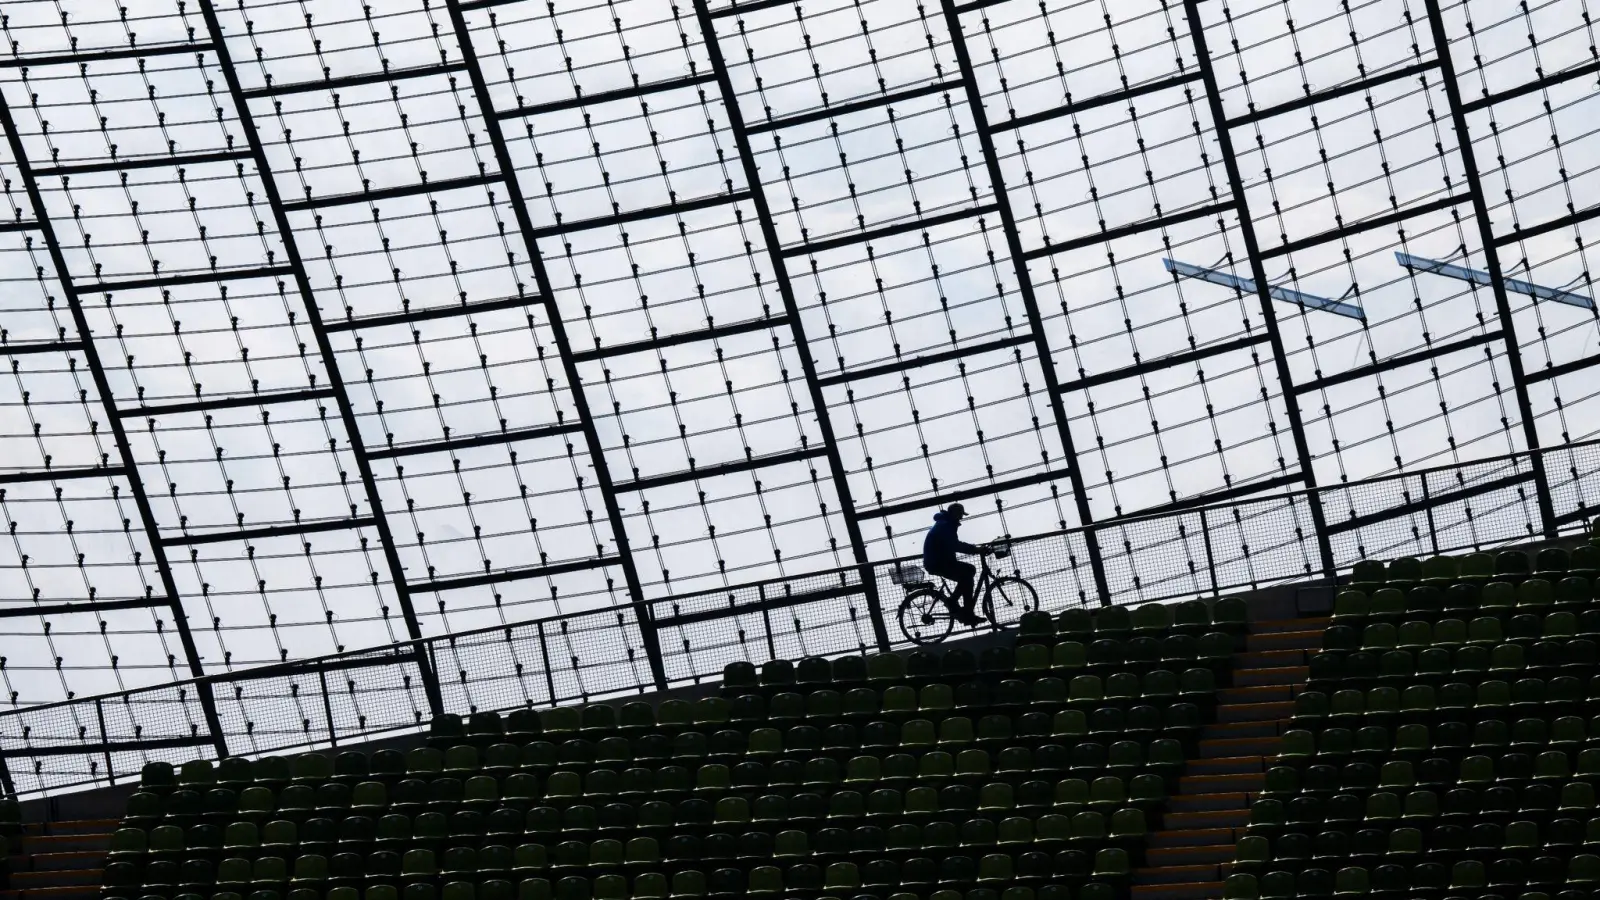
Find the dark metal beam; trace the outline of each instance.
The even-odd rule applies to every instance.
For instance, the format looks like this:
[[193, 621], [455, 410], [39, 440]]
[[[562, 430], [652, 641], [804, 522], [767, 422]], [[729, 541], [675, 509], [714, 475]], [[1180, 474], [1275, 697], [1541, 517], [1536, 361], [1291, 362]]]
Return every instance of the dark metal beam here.
[[1463, 104], [1462, 109], [1465, 113], [1472, 113], [1511, 99], [1534, 93], [1565, 82], [1583, 78], [1600, 73], [1600, 60], [1588, 63], [1539, 77], [1533, 81], [1495, 93], [1484, 92], [1483, 96], [1476, 100]]
[[[52, 264], [66, 297], [66, 303], [82, 345], [81, 351], [104, 410], [121, 465], [121, 474], [126, 478], [169, 608], [191, 677], [199, 677], [205, 674], [168, 558], [160, 543], [160, 531], [144, 484], [135, 464], [135, 457], [113, 399], [114, 395], [103, 363], [92, 337], [93, 332], [78, 294], [72, 287], [71, 271], [50, 217], [43, 212], [47, 207], [8, 102], [0, 94], [0, 129], [4, 130], [12, 160], [32, 207], [38, 214], [38, 226]], [[228, 746], [214, 700], [207, 689], [200, 689], [199, 700], [209, 734], [206, 740], [220, 757], [228, 755]]]
[[0, 68], [10, 68], [57, 65], [76, 65], [100, 61], [146, 58], [186, 53], [202, 54], [213, 49], [210, 43], [197, 43], [156, 45], [87, 51], [77, 53], [0, 57]]
[[1338, 98], [1367, 91], [1382, 85], [1430, 71], [1438, 65], [1437, 61], [1423, 61], [1319, 92], [1310, 92], [1309, 85], [1303, 85], [1306, 93], [1299, 98], [1259, 110], [1250, 102], [1250, 112], [1224, 123], [1226, 127], [1233, 128], [1255, 123], [1289, 112]]
[[[664, 664], [655, 627], [644, 604], [643, 592], [606, 456], [575, 364], [564, 322], [558, 310], [553, 309], [548, 321], [583, 432], [597, 486], [602, 497], [629, 599], [639, 610], [639, 627], [654, 686], [663, 690], [667, 684]], [[487, 82], [475, 53], [472, 37], [459, 0], [444, 0], [480, 110], [500, 174], [535, 277], [535, 286], [542, 297], [555, 297], [535, 236], [535, 231], [505, 137], [494, 110]]]
[[560, 436], [582, 431], [582, 426], [575, 423], [562, 423], [552, 425], [538, 426], [432, 441], [396, 445], [392, 444], [369, 450], [368, 454], [370, 459], [391, 459], [440, 452], [453, 452], [457, 450], [475, 447], [501, 445], [518, 441]]
[[14, 233], [29, 230], [34, 230], [38, 228], [38, 223], [35, 221], [9, 221], [7, 222], [0, 222], [0, 233]]
[[170, 598], [162, 597], [140, 597], [109, 601], [91, 601], [69, 602], [30, 606], [26, 606], [19, 603], [0, 605], [0, 619], [33, 616], [43, 616], [90, 612], [161, 607], [169, 607], [172, 602]]
[[12, 748], [6, 752], [11, 756], [24, 755], [31, 757], [91, 755], [198, 746], [206, 746], [210, 741], [202, 736], [185, 738], [113, 740], [106, 742], [77, 742], [69, 744], [46, 746], [31, 745], [21, 748]]
[[[715, 9], [707, 10], [707, 19], [721, 18], [732, 15], [738, 15], [770, 8], [794, 4], [797, 0], [748, 0], [748, 2], [735, 4], [731, 2]], [[703, 29], [709, 43], [714, 32], [709, 29]], [[703, 4], [696, 3], [697, 8]]]
[[0, 485], [101, 477], [111, 477], [128, 474], [124, 465], [110, 466], [36, 470], [15, 472], [0, 472]]
[[[658, 616], [657, 621], [658, 627], [683, 627], [708, 621], [748, 614], [756, 614], [813, 602], [819, 602], [867, 594], [866, 583], [854, 585], [847, 585], [814, 591], [766, 596], [755, 602], [688, 613], [677, 613], [667, 616]], [[657, 605], [669, 601], [656, 601]]]
[[[1299, 470], [1307, 488], [1316, 489], [1315, 472], [1303, 422], [1268, 280], [1230, 130], [1220, 126], [1215, 131], [1217, 150], [1224, 164], [1230, 189], [1239, 217], [1239, 228], [1252, 272], [1264, 324], [1271, 346], [1275, 372], [1283, 390], [1283, 399]], [[1225, 112], [1206, 38], [1198, 0], [1184, 0], [1184, 7], [1211, 118], [1218, 123], [1225, 121]], [[1325, 520], [1319, 495], [1314, 491], [1308, 494], [1323, 575], [1332, 576], [1335, 570], [1332, 547], [1324, 528]]]
[[1451, 195], [1422, 204], [1394, 211], [1291, 241], [1261, 251], [1262, 259], [1270, 259], [1398, 223], [1414, 217], [1451, 208], [1472, 201], [1472, 195]]
[[123, 418], [151, 417], [238, 408], [254, 407], [296, 402], [316, 401], [336, 398], [337, 394], [332, 387], [289, 391], [272, 391], [248, 395], [230, 395], [207, 399], [175, 403], [149, 405], [120, 410], [116, 413]]
[[14, 344], [10, 343], [0, 343], [0, 355], [10, 355], [15, 356], [44, 353], [63, 353], [81, 350], [83, 346], [82, 341], [66, 340], [57, 342], [27, 342]]
[[774, 119], [770, 118], [761, 122], [747, 123], [748, 134], [760, 134], [826, 120], [927, 96], [960, 89], [963, 85], [961, 79], [951, 81], [937, 82], [885, 93], [833, 106], [824, 107]]
[[714, 76], [697, 74], [669, 80], [640, 84], [635, 73], [635, 86], [608, 90], [585, 95], [581, 93], [571, 98], [521, 106], [510, 110], [495, 111], [494, 115], [501, 119], [533, 116], [621, 100], [641, 98], [658, 93], [687, 88], [697, 87], [714, 81]]
[[733, 336], [787, 326], [792, 321], [787, 314], [764, 318], [747, 320], [726, 325], [710, 327], [704, 330], [678, 333], [646, 340], [608, 346], [599, 346], [592, 350], [575, 351], [573, 355], [576, 362], [588, 362], [680, 345], [710, 341]]
[[520, 581], [580, 571], [588, 571], [622, 564], [618, 556], [605, 556], [597, 558], [571, 561], [469, 576], [454, 577], [413, 583], [410, 587], [414, 593], [432, 593]]
[[694, 460], [690, 459], [691, 469], [661, 475], [640, 477], [637, 468], [634, 469], [635, 480], [615, 483], [615, 489], [619, 492], [637, 492], [701, 479], [756, 470], [784, 464], [807, 461], [825, 455], [826, 451], [818, 446], [781, 453], [749, 457], [745, 459], [693, 468]]
[[465, 70], [465, 63], [447, 63], [443, 65], [389, 69], [379, 72], [334, 77], [330, 76], [328, 67], [324, 67], [325, 78], [321, 81], [299, 82], [282, 85], [273, 85], [270, 73], [266, 75], [267, 83], [265, 87], [242, 90], [242, 96], [247, 99], [287, 96], [298, 93], [322, 90], [336, 90], [371, 84], [392, 82], [435, 75], [448, 75]]
[[[1196, 74], [1184, 73], [1128, 87], [1122, 90], [1098, 95], [1074, 102], [1070, 95], [1064, 105], [1022, 116], [1016, 116], [990, 126], [990, 134], [996, 134], [1083, 112], [1104, 106], [1130, 101], [1149, 94], [1184, 86], [1198, 79]], [[966, 11], [965, 7], [957, 7], [957, 13]]]
[[1525, 228], [1518, 225], [1509, 233], [1501, 236], [1489, 238], [1486, 246], [1494, 248], [1534, 238], [1560, 229], [1577, 225], [1600, 216], [1600, 203], [1583, 209], [1574, 211], [1560, 218]]
[[[382, 500], [356, 417], [341, 375], [337, 357], [321, 318], [320, 309], [283, 201], [274, 178], [258, 128], [246, 102], [214, 5], [215, 0], [199, 0], [199, 6], [209, 33], [217, 48], [218, 62], [261, 179], [261, 183], [299, 295], [327, 375], [331, 383], [350, 455], [354, 458], [395, 594], [409, 638], [419, 641], [422, 633], [397, 548], [383, 509]], [[443, 702], [437, 677], [424, 659], [418, 659], [419, 675], [432, 714], [443, 712]]]
[[1537, 383], [1576, 372], [1583, 371], [1600, 365], [1600, 354], [1578, 358], [1558, 365], [1548, 365], [1544, 368], [1527, 375], [1526, 379], [1529, 384]]
[[292, 267], [279, 265], [271, 265], [241, 269], [222, 269], [200, 272], [190, 272], [172, 275], [98, 283], [82, 286], [76, 286], [70, 290], [76, 296], [113, 293], [119, 291], [152, 288], [164, 288], [192, 284], [211, 284], [223, 281], [256, 278], [286, 277], [292, 274]]
[[1490, 332], [1430, 347], [1423, 350], [1399, 355], [1324, 377], [1318, 369], [1316, 379], [1294, 386], [1295, 393], [1307, 393], [1440, 357], [1455, 352], [1489, 343], [1502, 337], [1501, 331]]
[[1192, 363], [1239, 350], [1252, 348], [1268, 341], [1266, 334], [1261, 334], [1204, 346], [1192, 350], [1146, 360], [1140, 359], [1137, 353], [1132, 354], [1137, 364], [1128, 367], [1094, 375], [1088, 375], [1080, 367], [1078, 380], [1062, 383], [1059, 388], [1063, 392], [1082, 390], [1181, 365]]
[[1338, 534], [1377, 524], [1392, 522], [1400, 517], [1430, 510], [1446, 504], [1463, 500], [1527, 482], [1535, 477], [1534, 473], [1542, 470], [1540, 466], [1534, 465], [1533, 471], [1511, 475], [1441, 493], [1430, 493], [1422, 499], [1408, 502], [1402, 505], [1338, 521], [1331, 521], [1327, 527], [1330, 534]]
[[347, 318], [340, 320], [325, 320], [325, 328], [331, 333], [428, 321], [546, 304], [544, 297], [504, 297], [496, 300], [421, 308], [413, 310], [408, 308], [399, 312], [357, 317], [350, 316], [347, 308]]
[[[1473, 210], [1485, 260], [1506, 349], [1505, 359], [1512, 381], [1526, 449], [1533, 451], [1540, 449], [1540, 441], [1520, 352], [1520, 344], [1493, 232], [1491, 219], [1462, 100], [1458, 78], [1449, 49], [1450, 45], [1439, 0], [1423, 0], [1434, 46], [1439, 49], [1440, 76], [1446, 96], [1467, 186], [1473, 202]], [[1543, 531], [1547, 537], [1556, 537], [1555, 515], [1548, 479], [1541, 465], [1534, 467], [1535, 487]]]
[[997, 206], [991, 203], [944, 213], [933, 216], [909, 220], [877, 228], [799, 245], [781, 250], [781, 254], [785, 257], [812, 255], [913, 231], [924, 230], [941, 225], [987, 215], [997, 210]]
[[888, 651], [890, 644], [884, 614], [862, 532], [854, 514], [855, 502], [847, 468], [844, 464], [831, 414], [818, 379], [817, 368], [766, 193], [762, 188], [760, 174], [742, 112], [706, 0], [695, 0], [693, 7], [718, 86], [746, 183], [751, 186], [755, 216], [790, 328], [827, 459], [833, 487], [840, 504], [852, 560], [856, 563], [866, 588], [866, 602], [874, 642], [880, 651]]
[[[1063, 480], [1072, 481], [1071, 473], [1066, 471], [1044, 471], [997, 482], [989, 482], [952, 491], [936, 491], [933, 495], [889, 503], [857, 511], [855, 515], [857, 519], [883, 518], [898, 514], [999, 493], [1005, 491], [1047, 482]], [[881, 504], [881, 491], [878, 498]]]
[[989, 352], [1037, 343], [1033, 334], [1023, 334], [1000, 339], [962, 346], [943, 351], [904, 358], [891, 362], [819, 377], [818, 384], [825, 387], [890, 374], [896, 374], [929, 365], [952, 361]]
[[1103, 520], [1100, 524], [1105, 526], [1122, 525], [1145, 518], [1167, 515], [1193, 509], [1229, 503], [1239, 499], [1304, 481], [1302, 473], [1290, 472], [1259, 481], [1249, 482], [1226, 488], [1199, 494]]
[[250, 159], [248, 152], [229, 150], [186, 155], [150, 156], [126, 158], [94, 163], [71, 163], [40, 168], [34, 173], [39, 176], [69, 176], [102, 172], [117, 172], [153, 168], [199, 165], [221, 162], [241, 162]]
[[736, 191], [731, 193], [714, 195], [683, 201], [674, 201], [666, 205], [615, 213], [614, 215], [576, 221], [534, 228], [530, 235], [534, 239], [552, 237], [602, 227], [612, 227], [633, 222], [681, 214], [708, 208], [734, 204], [748, 200], [750, 196], [750, 191]]
[[[303, 200], [283, 202], [285, 211], [290, 212], [317, 210], [365, 202], [374, 202], [490, 185], [500, 180], [499, 175], [478, 175], [436, 180], [360, 192], [319, 197], [308, 196]], [[241, 108], [241, 117], [248, 112]]]
[[1054, 355], [1049, 343], [1005, 181], [999, 155], [996, 150], [961, 23], [953, 0], [941, 0], [944, 18], [958, 66], [967, 87], [968, 112], [972, 116], [1004, 237], [1035, 346], [1038, 363], [1062, 451], [1069, 467], [1068, 476], [1072, 487], [1074, 508], [1084, 533], [1092, 576], [1100, 604], [1110, 604], [1112, 596], [1098, 540], [1091, 527], [1094, 520], [1059, 382]]
[[189, 546], [236, 541], [247, 541], [286, 536], [348, 530], [374, 526], [375, 520], [369, 516], [351, 518], [310, 521], [298, 523], [223, 531], [212, 531], [195, 534], [187, 533], [161, 538], [164, 546]]
[[1165, 228], [1214, 215], [1220, 215], [1234, 209], [1235, 204], [1230, 201], [1193, 208], [1149, 219], [1141, 220], [1111, 229], [1104, 229], [1103, 223], [1101, 232], [1082, 236], [1058, 243], [1053, 243], [1025, 252], [1021, 257], [1026, 260], [1032, 260], [1058, 253], [1068, 252], [1131, 236], [1159, 228]]

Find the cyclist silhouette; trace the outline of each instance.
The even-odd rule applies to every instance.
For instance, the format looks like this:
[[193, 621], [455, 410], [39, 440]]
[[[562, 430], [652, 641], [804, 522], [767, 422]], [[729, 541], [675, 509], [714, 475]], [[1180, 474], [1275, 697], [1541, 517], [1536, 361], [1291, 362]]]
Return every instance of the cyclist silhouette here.
[[957, 553], [984, 554], [988, 549], [963, 542], [958, 538], [958, 530], [965, 511], [961, 503], [955, 503], [934, 515], [934, 524], [926, 534], [923, 551], [923, 565], [927, 572], [956, 582], [956, 588], [946, 601], [953, 618], [969, 627], [982, 621], [974, 612], [974, 586], [976, 567], [957, 558]]

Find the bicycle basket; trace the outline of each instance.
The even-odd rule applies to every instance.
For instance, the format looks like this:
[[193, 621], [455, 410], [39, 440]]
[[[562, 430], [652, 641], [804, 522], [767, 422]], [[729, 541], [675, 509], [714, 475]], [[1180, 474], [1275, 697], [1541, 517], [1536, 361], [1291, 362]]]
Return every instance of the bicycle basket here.
[[990, 545], [994, 556], [998, 559], [1009, 557], [1011, 554], [1012, 545], [1010, 539], [1002, 539], [994, 542]]
[[889, 571], [889, 576], [892, 583], [899, 585], [909, 585], [918, 584], [926, 581], [926, 574], [922, 568], [914, 565], [906, 564], [893, 566]]

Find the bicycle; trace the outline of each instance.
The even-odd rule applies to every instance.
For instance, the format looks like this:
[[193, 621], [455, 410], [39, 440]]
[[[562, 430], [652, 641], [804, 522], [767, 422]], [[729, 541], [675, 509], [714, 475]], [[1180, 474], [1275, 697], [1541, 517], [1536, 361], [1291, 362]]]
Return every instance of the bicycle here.
[[[898, 609], [899, 625], [906, 638], [916, 645], [928, 645], [943, 642], [957, 625], [948, 604], [951, 598], [950, 587], [934, 584], [919, 566], [900, 566], [890, 572], [891, 580], [905, 587], [905, 595]], [[1002, 628], [1014, 624], [1024, 613], [1039, 609], [1038, 592], [1023, 577], [1012, 575], [996, 576], [989, 567], [989, 556], [1002, 559], [1010, 555], [1010, 542], [999, 542], [987, 546], [988, 552], [980, 554], [981, 568], [974, 586], [974, 595], [980, 599], [982, 614], [994, 628]]]

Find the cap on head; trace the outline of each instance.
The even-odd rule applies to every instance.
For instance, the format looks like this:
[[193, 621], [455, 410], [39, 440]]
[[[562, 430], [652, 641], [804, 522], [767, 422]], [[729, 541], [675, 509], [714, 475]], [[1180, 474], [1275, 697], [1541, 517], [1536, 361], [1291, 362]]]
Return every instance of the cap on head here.
[[965, 513], [965, 509], [961, 503], [954, 503], [947, 507], [946, 512], [948, 515], [958, 519], [964, 517]]

